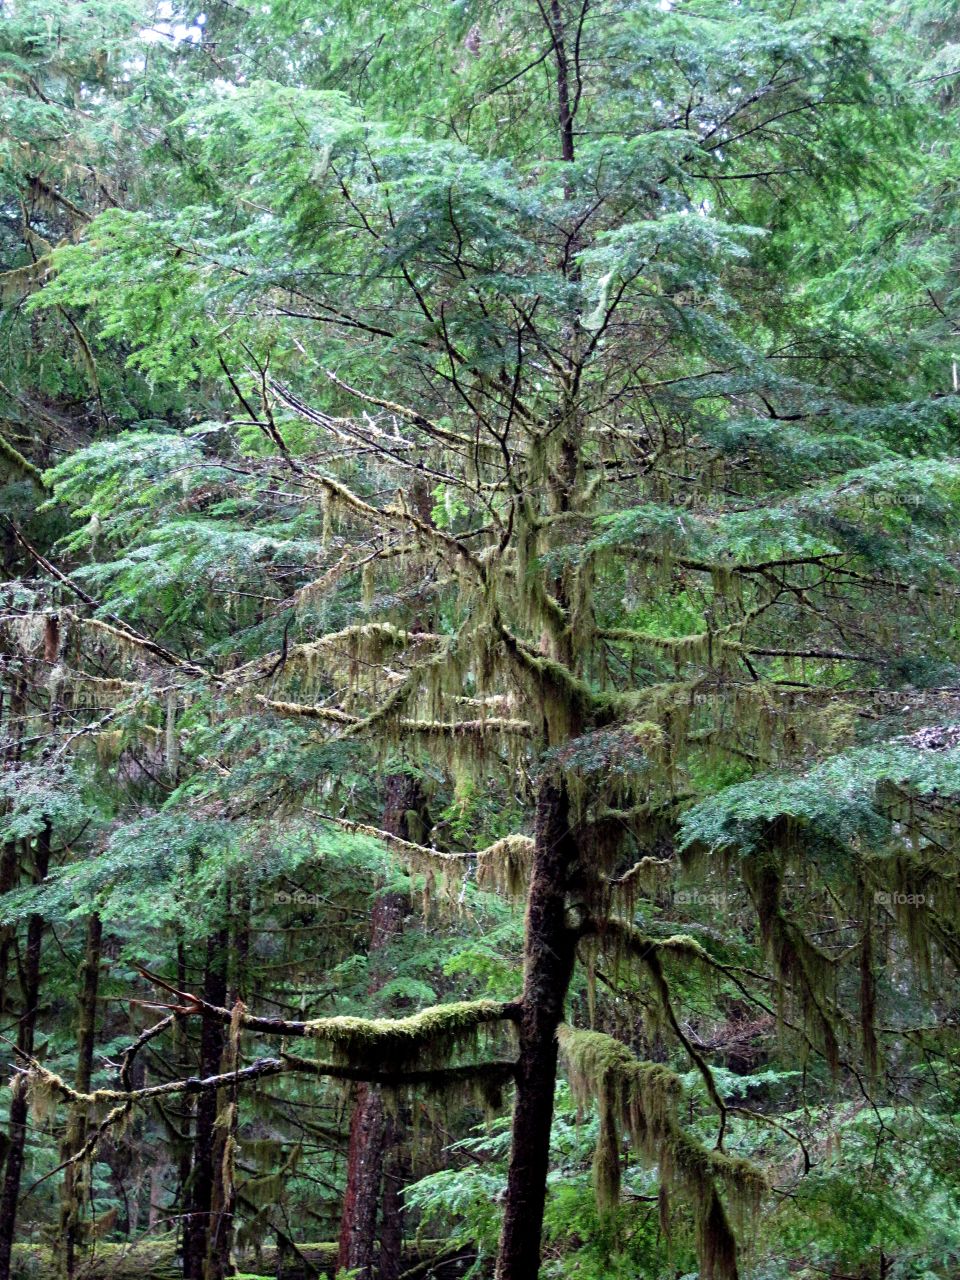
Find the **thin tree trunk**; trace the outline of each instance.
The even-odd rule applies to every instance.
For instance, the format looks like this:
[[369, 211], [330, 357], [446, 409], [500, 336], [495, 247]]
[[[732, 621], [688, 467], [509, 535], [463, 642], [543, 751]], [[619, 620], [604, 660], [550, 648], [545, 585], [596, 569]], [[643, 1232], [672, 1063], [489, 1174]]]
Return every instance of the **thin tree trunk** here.
[[[3, 726], [3, 736], [7, 745], [3, 752], [3, 766], [10, 767], [20, 759], [24, 681], [18, 678], [7, 693], [4, 706], [1, 702], [0, 707], [6, 716], [6, 722]], [[5, 1024], [10, 1021], [11, 997], [7, 979], [10, 953], [16, 938], [16, 925], [5, 925], [0, 930], [0, 1021]], [[5, 842], [0, 859], [0, 895], [5, 895], [16, 887], [20, 868], [20, 840], [13, 839]], [[0, 690], [0, 700], [5, 691]]]
[[[12, 1092], [9, 1120], [9, 1142], [0, 1201], [0, 1280], [10, 1280], [12, 1252], [27, 1133], [28, 1102], [26, 1090], [19, 1084]], [[32, 1057], [40, 986], [40, 968], [44, 923], [42, 915], [32, 913], [28, 918], [26, 947], [22, 968], [22, 1012], [18, 1023], [17, 1046], [24, 1054]], [[42, 883], [48, 871], [51, 848], [52, 827], [46, 820], [36, 840], [34, 858], [35, 883]]]
[[[80, 973], [79, 1015], [75, 1085], [78, 1092], [89, 1093], [91, 1085], [103, 923], [97, 913], [88, 916], [84, 958]], [[80, 1212], [83, 1200], [84, 1183], [79, 1167], [74, 1164], [65, 1168], [61, 1194], [59, 1237], [58, 1243], [62, 1251], [62, 1268], [67, 1277], [72, 1277], [75, 1269], [75, 1256]], [[74, 1105], [69, 1119], [67, 1131], [60, 1153], [61, 1160], [67, 1160], [82, 1148], [87, 1136], [88, 1120], [86, 1110]]]
[[[184, 1280], [219, 1280], [219, 1275], [210, 1275], [210, 1263], [215, 1271], [220, 1264], [217, 1252], [208, 1259], [208, 1245], [217, 1235], [217, 1223], [213, 1220], [214, 1180], [220, 1173], [215, 1166], [216, 1135], [215, 1130], [218, 1108], [217, 1092], [209, 1091], [199, 1094], [196, 1109], [192, 1167], [187, 1200], [183, 1252]], [[208, 936], [204, 969], [203, 999], [221, 1008], [226, 1000], [226, 963], [229, 939], [227, 928], [222, 928]], [[200, 1075], [205, 1076], [218, 1074], [224, 1047], [223, 1025], [211, 1016], [201, 1016]]]
[[574, 160], [574, 123], [575, 105], [571, 100], [569, 77], [570, 73], [568, 57], [564, 32], [565, 26], [560, 0], [551, 0], [548, 27], [553, 42], [557, 68], [557, 87], [561, 149], [561, 160], [569, 163]]
[[[216, 1117], [214, 1129], [213, 1162], [214, 1176], [211, 1197], [211, 1230], [207, 1245], [205, 1280], [218, 1280], [233, 1273], [230, 1261], [236, 1200], [234, 1169], [238, 1125], [239, 1091], [236, 1083], [231, 1087], [216, 1092]], [[221, 1072], [238, 1070], [240, 1024], [232, 1024], [220, 1065]]]
[[[519, 1049], [506, 1198], [496, 1269], [496, 1280], [535, 1280], [539, 1273], [558, 1053], [556, 1031], [563, 1018], [565, 1001], [575, 962], [576, 934], [566, 919], [567, 890], [578, 852], [570, 826], [569, 797], [564, 780], [547, 778], [541, 783], [537, 798], [534, 861], [527, 901], [524, 983], [519, 1031]], [[550, 0], [549, 13], [540, 7], [552, 41], [556, 64], [561, 159], [569, 165], [575, 158], [574, 126], [580, 92], [575, 40], [575, 90], [571, 94], [571, 72], [561, 0]], [[571, 439], [564, 444], [565, 479], [553, 495], [559, 510], [569, 509], [576, 482], [576, 453]], [[578, 239], [574, 231], [565, 247], [563, 269], [569, 279], [579, 280]], [[570, 666], [572, 656], [567, 650], [572, 637], [552, 636], [553, 657]], [[557, 582], [557, 597], [567, 604], [563, 580]], [[583, 0], [579, 21], [584, 21], [590, 0]], [[565, 198], [571, 198], [571, 184], [564, 182]]]
[[[191, 1131], [194, 1115], [194, 1109], [189, 1099], [185, 1098], [182, 1103], [182, 1111], [179, 1115], [183, 1138], [181, 1142], [179, 1133], [175, 1146], [177, 1169], [177, 1188], [176, 1201], [182, 1205], [185, 1214], [189, 1208], [189, 1195], [192, 1154]], [[187, 1017], [179, 1013], [174, 1016], [173, 1039], [174, 1057], [177, 1064], [177, 1074], [183, 1078], [193, 1073], [193, 1063], [190, 1052]], [[185, 944], [178, 928], [176, 947], [177, 990], [186, 990], [188, 985]], [[182, 1220], [182, 1248], [184, 1275], [188, 1276], [187, 1261], [189, 1246], [189, 1220], [185, 1216]]]
[[525, 939], [525, 969], [519, 1035], [519, 1052], [505, 1211], [496, 1270], [497, 1280], [535, 1280], [539, 1270], [558, 1051], [555, 1031], [563, 1019], [565, 999], [573, 969], [577, 936], [566, 920], [566, 888], [577, 851], [569, 826], [569, 800], [563, 784], [543, 782], [537, 799], [534, 862], [528, 900]]
[[[356, 1091], [349, 1136], [347, 1179], [340, 1229], [338, 1268], [357, 1272], [359, 1280], [374, 1280], [378, 1214], [380, 1210], [385, 1160], [391, 1132], [398, 1139], [394, 1126], [388, 1126], [381, 1092], [377, 1087], [363, 1084]], [[383, 828], [404, 839], [422, 840], [425, 823], [425, 799], [418, 779], [400, 773], [387, 778]], [[373, 994], [382, 984], [383, 976], [376, 971], [377, 957], [401, 930], [408, 903], [404, 894], [390, 893], [379, 896], [372, 909], [370, 947], [371, 977], [368, 989]], [[380, 1274], [398, 1268], [402, 1237], [397, 1241], [399, 1220], [396, 1216], [388, 1225], [385, 1239], [381, 1239]], [[399, 1206], [399, 1188], [395, 1189]]]
[[[0, 926], [0, 1020], [7, 1023], [11, 1005], [7, 979], [10, 951], [16, 936], [16, 925]], [[0, 860], [0, 896], [4, 896], [12, 890], [16, 885], [19, 868], [19, 840], [10, 840], [4, 844]]]

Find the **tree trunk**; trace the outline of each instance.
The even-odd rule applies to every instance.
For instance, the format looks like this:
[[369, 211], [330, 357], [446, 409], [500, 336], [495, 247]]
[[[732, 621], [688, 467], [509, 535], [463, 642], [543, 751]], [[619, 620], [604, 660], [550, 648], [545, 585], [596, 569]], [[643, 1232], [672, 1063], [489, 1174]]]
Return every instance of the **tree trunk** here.
[[[347, 1179], [340, 1231], [338, 1269], [355, 1270], [360, 1280], [373, 1280], [375, 1273], [375, 1246], [389, 1134], [396, 1134], [395, 1126], [388, 1125], [381, 1093], [377, 1087], [361, 1084], [356, 1091], [349, 1136]], [[391, 833], [407, 840], [421, 841], [427, 824], [425, 799], [419, 780], [405, 773], [387, 777], [383, 827]], [[368, 989], [372, 995], [383, 983], [383, 975], [377, 972], [377, 958], [401, 930], [407, 905], [405, 894], [389, 893], [379, 896], [372, 909], [370, 948], [371, 974]], [[389, 1276], [392, 1266], [399, 1272], [399, 1252], [403, 1237], [398, 1238], [399, 1216], [387, 1224], [386, 1238], [381, 1240], [380, 1274]], [[399, 1187], [395, 1187], [398, 1213], [399, 1209]]]
[[[233, 1223], [236, 1204], [236, 1192], [234, 1178], [234, 1163], [238, 1124], [238, 1088], [234, 1087], [217, 1091], [212, 1165], [214, 1173], [210, 1209], [211, 1230], [207, 1245], [205, 1280], [218, 1280], [233, 1273], [230, 1258], [233, 1236]], [[235, 1070], [238, 1064], [237, 1056], [230, 1046], [219, 1069], [223, 1071]]]
[[[81, 1094], [90, 1092], [95, 1035], [102, 934], [102, 923], [98, 914], [94, 913], [88, 918], [84, 959], [80, 973], [79, 1014], [75, 1087]], [[84, 1183], [79, 1166], [75, 1164], [65, 1168], [61, 1194], [59, 1235], [58, 1244], [62, 1251], [61, 1260], [65, 1275], [72, 1278], [75, 1268], [75, 1255], [80, 1213], [84, 1197]], [[87, 1110], [76, 1105], [71, 1110], [67, 1131], [60, 1153], [61, 1161], [66, 1160], [80, 1151], [87, 1137]]]
[[[0, 1280], [10, 1280], [12, 1251], [27, 1132], [28, 1100], [25, 1088], [19, 1085], [12, 1091], [9, 1119], [9, 1141], [0, 1202]], [[17, 1045], [24, 1055], [32, 1056], [40, 986], [40, 968], [44, 923], [42, 915], [31, 914], [28, 919], [26, 948], [22, 968], [22, 1009], [17, 1032]], [[34, 859], [35, 882], [40, 884], [46, 876], [50, 860], [52, 828], [48, 820], [36, 840]]]
[[[177, 1182], [176, 1203], [181, 1204], [185, 1215], [189, 1208], [189, 1195], [192, 1154], [191, 1130], [194, 1117], [193, 1103], [185, 1097], [179, 1105], [183, 1108], [178, 1113], [175, 1103], [171, 1114], [179, 1120], [180, 1125], [174, 1145], [177, 1169]], [[177, 1075], [182, 1078], [191, 1076], [194, 1066], [190, 1051], [187, 1016], [179, 1013], [174, 1015], [173, 1046]], [[186, 948], [178, 927], [176, 947], [176, 984], [178, 990], [185, 991], [188, 987]], [[187, 1276], [187, 1256], [189, 1245], [189, 1220], [185, 1216], [182, 1220], [182, 1244], [184, 1275]]]
[[[2, 763], [4, 768], [11, 768], [20, 758], [20, 741], [23, 721], [24, 683], [23, 679], [15, 679], [10, 690], [0, 690], [0, 723], [3, 727], [3, 738], [6, 744], [3, 753]], [[16, 925], [5, 925], [0, 930], [0, 1020], [4, 1025], [10, 1021], [11, 1001], [10, 989], [7, 981], [10, 953], [16, 938]], [[5, 895], [16, 887], [20, 870], [20, 840], [12, 839], [4, 843], [0, 860], [0, 895]], [[2, 1153], [0, 1155], [0, 1170], [3, 1165]], [[4, 724], [2, 717], [3, 713], [7, 719]]]
[[[409, 1127], [409, 1115], [388, 1115], [384, 1142], [385, 1150], [382, 1173], [383, 1191], [380, 1232], [380, 1248], [378, 1280], [399, 1280], [402, 1273], [404, 1225], [402, 1190], [411, 1180], [409, 1151], [404, 1139]], [[404, 1107], [401, 1112], [407, 1113], [410, 1108]]]
[[563, 1019], [565, 999], [573, 969], [577, 936], [566, 920], [566, 887], [578, 851], [569, 826], [569, 799], [563, 784], [549, 781], [542, 783], [537, 801], [534, 862], [528, 900], [525, 939], [525, 969], [519, 1035], [519, 1052], [505, 1211], [496, 1270], [497, 1280], [534, 1280], [539, 1272], [541, 1242], [558, 1051], [555, 1031]]
[[551, 0], [549, 20], [547, 24], [552, 39], [557, 66], [557, 86], [561, 151], [561, 157], [564, 162], [572, 163], [574, 159], [574, 115], [575, 107], [571, 100], [569, 79], [570, 72], [564, 32], [565, 28], [564, 18], [559, 0]]
[[338, 1269], [356, 1271], [360, 1280], [373, 1280], [376, 1232], [385, 1145], [386, 1121], [380, 1089], [363, 1083], [357, 1089], [350, 1127], [347, 1179], [341, 1222], [338, 1261]]
[[[224, 1259], [220, 1249], [209, 1250], [208, 1246], [220, 1242], [219, 1224], [213, 1218], [214, 1180], [219, 1176], [215, 1156], [217, 1144], [215, 1128], [218, 1110], [218, 1100], [216, 1091], [206, 1091], [197, 1097], [193, 1157], [186, 1208], [183, 1251], [184, 1280], [221, 1280]], [[204, 970], [203, 999], [221, 1008], [226, 1002], [226, 966], [229, 938], [227, 928], [222, 928], [208, 936]], [[213, 1017], [201, 1016], [200, 1077], [218, 1074], [225, 1043], [222, 1024]]]
[[[7, 1023], [11, 1005], [7, 979], [10, 951], [16, 936], [16, 925], [0, 926], [0, 1020]], [[19, 840], [6, 841], [0, 854], [0, 896], [4, 896], [16, 886], [19, 868]]]

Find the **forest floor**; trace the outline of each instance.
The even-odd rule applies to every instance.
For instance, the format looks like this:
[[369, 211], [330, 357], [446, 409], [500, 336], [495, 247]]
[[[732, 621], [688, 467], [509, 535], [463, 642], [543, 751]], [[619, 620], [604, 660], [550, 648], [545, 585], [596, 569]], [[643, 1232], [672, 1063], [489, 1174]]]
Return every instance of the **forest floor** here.
[[[76, 1280], [181, 1280], [182, 1273], [177, 1256], [177, 1242], [173, 1236], [130, 1244], [100, 1244], [94, 1256], [86, 1258], [79, 1264]], [[338, 1244], [320, 1242], [297, 1245], [294, 1256], [287, 1255], [282, 1268], [283, 1280], [334, 1280], [337, 1266]], [[409, 1248], [404, 1259], [407, 1269], [404, 1274], [412, 1280], [430, 1270], [433, 1275], [437, 1265], [442, 1265], [444, 1280], [459, 1275], [466, 1261], [460, 1253], [444, 1261], [440, 1255], [450, 1252], [443, 1241], [426, 1240]], [[15, 1244], [11, 1280], [45, 1280], [58, 1273], [51, 1248], [45, 1245]], [[264, 1246], [258, 1256], [251, 1250], [238, 1259], [238, 1271], [233, 1280], [276, 1280], [281, 1270], [276, 1246]]]

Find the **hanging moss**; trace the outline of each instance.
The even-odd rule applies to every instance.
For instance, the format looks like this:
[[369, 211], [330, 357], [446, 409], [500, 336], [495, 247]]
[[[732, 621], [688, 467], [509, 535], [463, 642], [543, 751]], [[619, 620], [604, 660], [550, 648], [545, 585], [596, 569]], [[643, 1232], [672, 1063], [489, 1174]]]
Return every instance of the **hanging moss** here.
[[740, 1222], [756, 1217], [766, 1184], [761, 1172], [749, 1162], [709, 1150], [681, 1128], [677, 1116], [684, 1092], [678, 1077], [662, 1064], [640, 1062], [627, 1047], [608, 1035], [561, 1026], [557, 1035], [575, 1096], [582, 1102], [596, 1101], [600, 1112], [600, 1133], [594, 1161], [594, 1181], [600, 1209], [610, 1209], [619, 1195], [621, 1163], [621, 1136], [626, 1133], [639, 1157], [658, 1168], [662, 1186], [682, 1193], [693, 1208], [701, 1273], [705, 1280], [737, 1280], [737, 1243], [717, 1187], [722, 1184]]
[[29, 294], [41, 287], [48, 278], [52, 270], [52, 257], [48, 254], [24, 265], [0, 274], [0, 305], [9, 306], [18, 304]]
[[655, 938], [627, 922], [615, 919], [601, 921], [597, 928], [597, 936], [607, 950], [619, 951], [622, 955], [632, 955], [644, 961], [652, 954], [671, 954], [688, 964], [692, 963], [702, 965], [708, 972], [713, 966], [713, 961], [700, 943], [690, 935], [678, 934], [663, 938]]
[[514, 898], [520, 898], [525, 894], [529, 880], [534, 848], [534, 839], [521, 835], [511, 835], [501, 839], [478, 854], [479, 864], [478, 882], [482, 886], [495, 888]]
[[742, 861], [743, 874], [755, 906], [764, 943], [781, 979], [781, 995], [786, 990], [794, 995], [805, 1024], [820, 1047], [832, 1071], [838, 1071], [840, 1055], [837, 1027], [841, 1022], [834, 997], [836, 970], [833, 961], [816, 947], [805, 934], [785, 913], [781, 904], [782, 868], [776, 854], [771, 850], [762, 855]]
[[[906, 944], [908, 955], [922, 981], [929, 983], [933, 977], [935, 956], [939, 953], [960, 964], [960, 887], [955, 866], [955, 834], [946, 826], [942, 833], [942, 850], [934, 843], [912, 837], [915, 847], [907, 848], [899, 841], [890, 852], [877, 853], [863, 859], [860, 866], [866, 882], [868, 900], [878, 893], [884, 910], [892, 916]], [[910, 815], [905, 811], [898, 815], [906, 832], [910, 830]]]
[[675, 865], [672, 859], [659, 858], [647, 855], [638, 860], [612, 882], [610, 887], [618, 896], [628, 914], [632, 914], [637, 895], [654, 896], [665, 888], [669, 882], [675, 869]]
[[596, 941], [606, 952], [613, 951], [616, 965], [625, 954], [641, 960], [652, 984], [660, 1025], [671, 1030], [702, 1077], [710, 1098], [722, 1116], [726, 1111], [709, 1065], [684, 1032], [673, 1009], [669, 985], [663, 966], [664, 958], [673, 956], [685, 963], [701, 966], [708, 975], [715, 976], [715, 965], [703, 947], [693, 938], [686, 935], [676, 935], [663, 939], [650, 937], [628, 923], [608, 918], [597, 926]]
[[59, 1085], [64, 1084], [60, 1078], [51, 1073], [47, 1077], [34, 1074], [15, 1077], [14, 1089], [26, 1089], [31, 1117], [38, 1127], [42, 1125], [56, 1106], [60, 1096]]

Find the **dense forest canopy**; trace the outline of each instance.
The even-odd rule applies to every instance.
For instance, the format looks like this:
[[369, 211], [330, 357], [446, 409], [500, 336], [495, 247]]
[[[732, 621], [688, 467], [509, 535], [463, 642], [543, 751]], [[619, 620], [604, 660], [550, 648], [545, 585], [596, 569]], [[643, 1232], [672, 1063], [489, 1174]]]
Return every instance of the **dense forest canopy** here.
[[960, 612], [960, 244], [958, 238], [960, 15], [951, 0], [327, 0], [213, 1], [201, 12], [168, 0], [1, 0], [0, 12], [0, 931], [0, 1280], [31, 1276], [490, 1277], [947, 1280], [960, 1272]]

